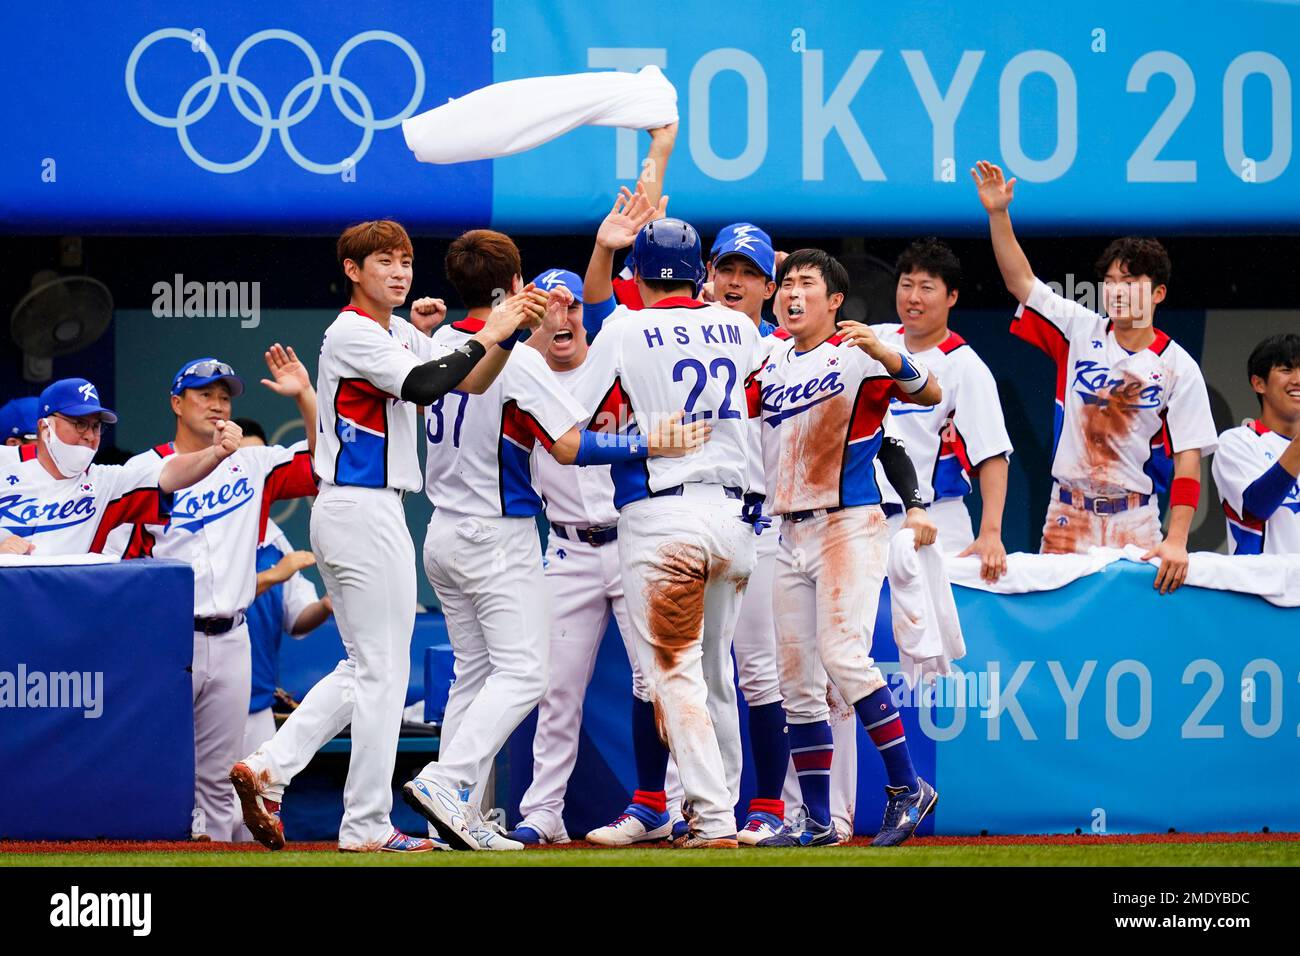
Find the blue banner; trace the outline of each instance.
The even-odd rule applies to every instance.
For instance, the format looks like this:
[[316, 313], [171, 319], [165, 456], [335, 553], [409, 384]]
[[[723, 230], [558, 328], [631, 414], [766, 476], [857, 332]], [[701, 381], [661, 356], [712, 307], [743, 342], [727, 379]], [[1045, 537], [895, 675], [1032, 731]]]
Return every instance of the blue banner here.
[[116, 5], [65, 3], [16, 6], [5, 13], [9, 35], [19, 37], [0, 65], [10, 97], [0, 116], [9, 135], [0, 162], [6, 188], [0, 192], [0, 219], [8, 230], [105, 232], [296, 231], [335, 233], [350, 222], [387, 216], [400, 219], [414, 230], [482, 225], [490, 216], [491, 168], [487, 162], [435, 168], [416, 164], [401, 135], [400, 120], [491, 82], [491, 7], [486, 3], [440, 4], [373, 2], [361, 5], [189, 3], [183, 6], [137, 1]]
[[[1300, 829], [1300, 766], [1294, 758], [1300, 721], [1299, 609], [1280, 609], [1252, 596], [1188, 587], [1162, 598], [1152, 587], [1154, 568], [1123, 561], [1059, 590], [1010, 596], [955, 588], [968, 654], [927, 698], [906, 689], [883, 603], [872, 651], [899, 706], [916, 769], [940, 790], [940, 804], [918, 832], [954, 835], [993, 834], [1187, 832], [1290, 830]], [[630, 671], [613, 623], [599, 654], [585, 705], [581, 744], [564, 816], [571, 836], [611, 820], [636, 785], [629, 728]], [[883, 811], [885, 774], [870, 739], [859, 727], [856, 830], [874, 834]], [[516, 802], [531, 780], [531, 722], [512, 737], [510, 792]], [[754, 796], [752, 775], [746, 770], [738, 810]]]
[[4, 567], [0, 576], [0, 756], [5, 785], [0, 788], [0, 839], [186, 839], [190, 833], [194, 796], [194, 745], [191, 665], [193, 653], [193, 571], [176, 561], [141, 560], [94, 567]]
[[636, 179], [648, 137], [628, 131], [583, 128], [524, 155], [448, 168], [418, 164], [404, 144], [399, 120], [496, 80], [659, 64], [677, 88], [683, 126], [666, 178], [674, 212], [709, 228], [743, 217], [782, 233], [879, 233], [983, 230], [983, 218], [967, 174], [976, 159], [1000, 161], [1020, 182], [1015, 218], [1028, 232], [1290, 230], [1300, 226], [1300, 175], [1293, 157], [1294, 71], [1300, 61], [1300, 5], [1253, 0], [1157, 2], [1138, 9], [1116, 0], [1058, 10], [1025, 0], [987, 7], [926, 0], [885, 4], [842, 1], [799, 7], [762, 0], [735, 11], [704, 14], [691, 0], [663, 0], [649, 17], [569, 0], [319, 6], [296, 0], [273, 5], [197, 3], [185, 7], [134, 0], [120, 5], [60, 4], [17, 6], [6, 15], [14, 43], [0, 67], [11, 95], [0, 115], [8, 134], [0, 217], [9, 231], [334, 231], [344, 222], [391, 214], [417, 230], [451, 232], [470, 224], [544, 233], [589, 230], [607, 209], [616, 182]]

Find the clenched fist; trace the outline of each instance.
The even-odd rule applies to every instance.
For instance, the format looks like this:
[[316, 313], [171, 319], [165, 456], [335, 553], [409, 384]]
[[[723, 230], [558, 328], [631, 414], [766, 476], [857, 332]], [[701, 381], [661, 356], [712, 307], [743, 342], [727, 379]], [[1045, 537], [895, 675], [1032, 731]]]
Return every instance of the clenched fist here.
[[214, 430], [213, 443], [213, 449], [218, 461], [224, 460], [238, 450], [243, 436], [242, 429], [232, 421], [218, 421]]
[[411, 307], [410, 320], [415, 327], [424, 334], [428, 335], [445, 320], [448, 311], [444, 299], [430, 297], [422, 297], [414, 302]]

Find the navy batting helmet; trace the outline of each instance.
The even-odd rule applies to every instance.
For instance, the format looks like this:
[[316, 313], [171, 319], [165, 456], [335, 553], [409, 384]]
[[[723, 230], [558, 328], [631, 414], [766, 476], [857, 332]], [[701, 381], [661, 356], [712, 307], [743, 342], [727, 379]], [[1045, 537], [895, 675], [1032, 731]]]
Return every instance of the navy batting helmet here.
[[704, 281], [705, 271], [701, 259], [702, 244], [696, 229], [685, 221], [674, 218], [664, 218], [651, 222], [641, 229], [636, 238], [633, 251], [638, 274], [645, 280], [667, 280], [692, 283], [697, 290]]

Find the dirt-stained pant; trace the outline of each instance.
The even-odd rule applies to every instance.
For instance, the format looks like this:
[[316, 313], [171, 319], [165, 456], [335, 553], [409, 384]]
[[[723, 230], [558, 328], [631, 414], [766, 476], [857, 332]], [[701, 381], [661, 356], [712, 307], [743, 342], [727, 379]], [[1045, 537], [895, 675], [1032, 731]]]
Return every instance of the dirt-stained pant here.
[[870, 653], [889, 532], [884, 514], [878, 506], [860, 506], [797, 522], [784, 521], [773, 596], [782, 692], [789, 724], [804, 724], [830, 719], [826, 680], [827, 676], [847, 703], [854, 704], [886, 684]]
[[1148, 550], [1154, 548], [1162, 541], [1161, 522], [1157, 499], [1153, 494], [1146, 505], [1137, 506], [1115, 514], [1099, 515], [1081, 507], [1082, 492], [1074, 494], [1072, 504], [1066, 505], [1060, 501], [1060, 486], [1055, 481], [1044, 526], [1040, 551], [1045, 554], [1054, 553], [1060, 554], [1085, 553], [1092, 547], [1123, 548], [1131, 543]]
[[735, 837], [734, 804], [738, 801], [742, 753], [730, 647], [741, 601], [755, 562], [755, 537], [751, 526], [741, 520], [741, 501], [728, 497], [720, 485], [687, 484], [681, 495], [649, 498], [629, 504], [620, 512], [618, 545], [629, 618], [642, 671], [650, 683], [670, 751], [678, 767], [685, 798], [692, 805], [692, 831], [708, 839]]

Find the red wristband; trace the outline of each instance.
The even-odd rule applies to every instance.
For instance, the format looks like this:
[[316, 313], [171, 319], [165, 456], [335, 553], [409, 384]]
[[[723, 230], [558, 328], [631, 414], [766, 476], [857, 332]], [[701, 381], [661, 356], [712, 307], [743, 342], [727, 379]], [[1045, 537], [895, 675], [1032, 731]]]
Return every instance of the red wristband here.
[[1172, 480], [1170, 495], [1170, 507], [1184, 505], [1196, 509], [1199, 503], [1200, 493], [1200, 483], [1199, 479], [1188, 477], [1177, 477]]

